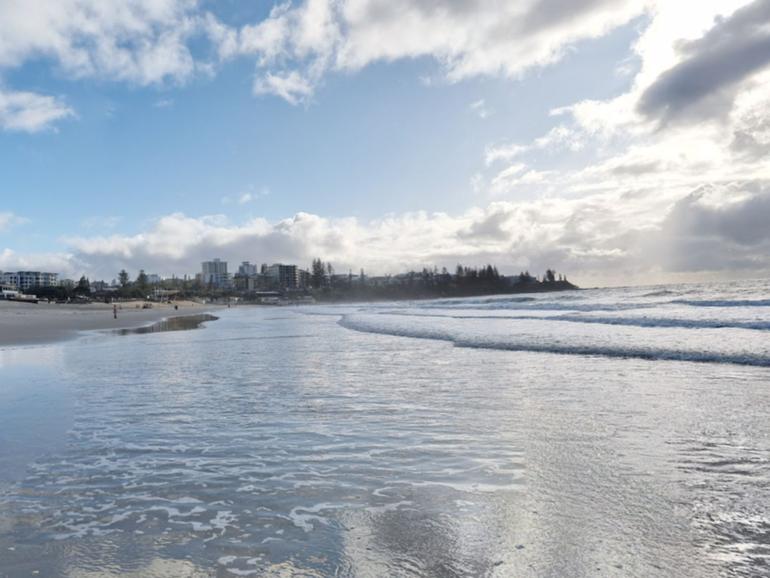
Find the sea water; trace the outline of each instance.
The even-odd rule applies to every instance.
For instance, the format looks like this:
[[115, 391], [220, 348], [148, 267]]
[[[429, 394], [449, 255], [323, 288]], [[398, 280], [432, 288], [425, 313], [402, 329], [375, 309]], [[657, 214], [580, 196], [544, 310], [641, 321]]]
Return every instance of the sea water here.
[[658, 576], [770, 576], [770, 282], [757, 282], [612, 289], [410, 302], [288, 308], [238, 307], [217, 312], [219, 319], [193, 331], [121, 335], [91, 332], [79, 340], [50, 346], [0, 349], [0, 577], [33, 576]]

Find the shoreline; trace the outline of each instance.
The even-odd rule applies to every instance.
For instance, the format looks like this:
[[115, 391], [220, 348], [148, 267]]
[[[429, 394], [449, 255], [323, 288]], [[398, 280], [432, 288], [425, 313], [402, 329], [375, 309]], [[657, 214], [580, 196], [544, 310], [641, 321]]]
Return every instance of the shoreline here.
[[74, 339], [83, 331], [133, 329], [152, 324], [165, 319], [199, 314], [218, 309], [217, 305], [207, 305], [191, 302], [178, 303], [179, 308], [175, 310], [173, 305], [165, 304], [153, 304], [152, 309], [141, 309], [141, 302], [129, 302], [119, 304], [117, 319], [113, 318], [112, 304], [95, 303], [83, 305], [44, 303], [33, 304], [8, 301], [0, 301], [0, 349], [28, 346], [43, 345]]

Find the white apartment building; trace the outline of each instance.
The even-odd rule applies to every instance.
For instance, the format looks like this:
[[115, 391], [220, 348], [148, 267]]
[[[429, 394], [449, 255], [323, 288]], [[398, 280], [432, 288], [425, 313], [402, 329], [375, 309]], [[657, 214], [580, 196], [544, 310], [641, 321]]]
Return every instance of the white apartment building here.
[[22, 291], [37, 287], [50, 287], [58, 285], [58, 274], [49, 272], [31, 271], [19, 271], [15, 272], [4, 272], [0, 273], [0, 285], [10, 286]]

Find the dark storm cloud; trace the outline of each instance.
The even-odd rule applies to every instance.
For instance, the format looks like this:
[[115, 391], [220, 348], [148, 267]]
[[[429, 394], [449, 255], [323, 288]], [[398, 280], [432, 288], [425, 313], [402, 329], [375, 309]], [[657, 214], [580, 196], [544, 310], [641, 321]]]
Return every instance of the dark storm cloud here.
[[763, 110], [748, 116], [739, 128], [734, 131], [733, 138], [730, 147], [732, 151], [738, 155], [738, 157], [753, 161], [765, 160], [770, 154], [770, 111]]
[[741, 200], [719, 206], [715, 206], [703, 201], [708, 192], [708, 188], [694, 192], [677, 203], [668, 216], [665, 226], [681, 235], [704, 237], [717, 237], [746, 246], [756, 245], [770, 239], [770, 188], [755, 183], [735, 192]]
[[758, 0], [735, 12], [730, 18], [719, 20], [711, 30], [700, 39], [684, 44], [682, 49], [687, 58], [661, 75], [643, 94], [638, 105], [638, 111], [649, 118], [659, 120], [663, 123], [695, 121], [705, 118], [721, 117], [728, 113], [740, 82], [770, 64], [770, 0]]
[[490, 213], [481, 220], [473, 223], [468, 229], [458, 232], [458, 236], [462, 239], [479, 239], [502, 240], [511, 238], [511, 232], [504, 227], [510, 219], [511, 215], [509, 210], [499, 210]]
[[629, 163], [615, 166], [611, 170], [612, 174], [620, 176], [635, 176], [644, 175], [657, 172], [662, 169], [661, 163], [657, 161], [647, 162]]
[[663, 223], [659, 240], [662, 244], [661, 251], [667, 270], [686, 271], [743, 269], [755, 267], [766, 269], [770, 264], [770, 183], [748, 183], [728, 188], [728, 192], [740, 200], [715, 205], [706, 198], [716, 190], [712, 187], [703, 187], [676, 203]]
[[[617, 0], [572, 0], [568, 2], [561, 0], [537, 0], [527, 7], [520, 3], [527, 10], [522, 10], [517, 24], [513, 26], [511, 21], [504, 19], [500, 21], [500, 35], [509, 38], [513, 32], [512, 28], [525, 35], [529, 35], [567, 23], [605, 7], [612, 7], [617, 4]], [[413, 0], [405, 3], [411, 9], [418, 10], [424, 17], [433, 17], [444, 14], [456, 17], [470, 17], [495, 8], [499, 3], [495, 0]], [[374, 20], [390, 20], [403, 16], [404, 6], [401, 2], [390, 0], [374, 0], [366, 3], [364, 7], [367, 18]]]
[[613, 0], [573, 0], [569, 2], [562, 0], [540, 0], [531, 7], [522, 20], [520, 28], [524, 31], [541, 30], [551, 28], [572, 20], [599, 7], [611, 4]]

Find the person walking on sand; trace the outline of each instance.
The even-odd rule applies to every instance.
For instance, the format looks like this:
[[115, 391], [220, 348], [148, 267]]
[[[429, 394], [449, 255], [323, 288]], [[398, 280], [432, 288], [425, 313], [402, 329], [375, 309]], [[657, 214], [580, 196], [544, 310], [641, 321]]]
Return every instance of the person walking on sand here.
[[113, 304], [113, 313], [114, 319], [117, 319], [117, 304]]

